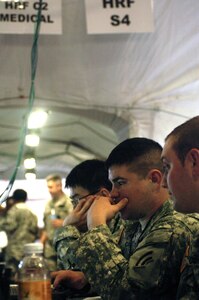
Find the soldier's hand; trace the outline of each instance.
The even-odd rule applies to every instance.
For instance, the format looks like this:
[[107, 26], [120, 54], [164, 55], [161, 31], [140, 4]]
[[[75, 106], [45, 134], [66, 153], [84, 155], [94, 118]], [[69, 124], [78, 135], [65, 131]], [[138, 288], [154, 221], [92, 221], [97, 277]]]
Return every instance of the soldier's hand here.
[[64, 226], [68, 225], [72, 225], [76, 227], [78, 230], [83, 231], [87, 230], [87, 212], [90, 207], [92, 203], [92, 201], [90, 202], [88, 202], [88, 197], [86, 198], [81, 200], [74, 209], [65, 219], [63, 224]]
[[86, 278], [83, 273], [83, 272], [78, 271], [66, 270], [59, 270], [61, 271], [56, 271], [51, 273], [51, 277], [54, 281], [53, 286], [56, 290], [61, 285], [66, 287], [73, 288], [79, 290], [83, 288], [87, 285], [88, 282]]
[[54, 228], [58, 228], [63, 226], [63, 220], [61, 219], [53, 219], [52, 221], [51, 219], [52, 225]]
[[99, 225], [105, 224], [113, 218], [121, 209], [125, 207], [128, 202], [128, 198], [121, 199], [118, 203], [114, 204], [112, 203], [112, 199], [109, 197], [95, 196], [95, 198], [87, 214], [87, 225], [89, 229], [90, 229]]

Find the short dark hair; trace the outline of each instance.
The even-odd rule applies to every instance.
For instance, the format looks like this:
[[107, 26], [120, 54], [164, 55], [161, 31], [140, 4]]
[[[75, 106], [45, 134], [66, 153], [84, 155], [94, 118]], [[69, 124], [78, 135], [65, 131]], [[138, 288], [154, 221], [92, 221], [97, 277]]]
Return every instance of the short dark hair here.
[[107, 167], [109, 168], [114, 165], [129, 165], [132, 172], [134, 172], [143, 177], [145, 177], [150, 170], [154, 168], [159, 170], [162, 172], [161, 154], [162, 150], [162, 146], [158, 143], [153, 140], [146, 138], [136, 137], [134, 138], [126, 139], [114, 148], [108, 157], [106, 163]]
[[78, 186], [80, 186], [86, 189], [90, 192], [94, 192], [103, 187], [109, 190], [109, 192], [112, 188], [112, 185], [108, 178], [108, 170], [104, 161], [95, 159], [91, 159], [93, 160], [88, 160], [84, 161], [73, 168], [66, 178], [65, 187], [72, 188]]
[[196, 148], [199, 149], [199, 116], [197, 116], [192, 118], [178, 126], [169, 134], [167, 136], [165, 139], [166, 142], [169, 138], [173, 138], [172, 143], [173, 149], [178, 157], [182, 164], [184, 164], [185, 158], [187, 154], [192, 148]]
[[12, 198], [15, 200], [13, 201], [19, 202], [17, 201], [24, 202], [27, 200], [27, 192], [25, 190], [21, 189], [16, 189], [13, 193]]

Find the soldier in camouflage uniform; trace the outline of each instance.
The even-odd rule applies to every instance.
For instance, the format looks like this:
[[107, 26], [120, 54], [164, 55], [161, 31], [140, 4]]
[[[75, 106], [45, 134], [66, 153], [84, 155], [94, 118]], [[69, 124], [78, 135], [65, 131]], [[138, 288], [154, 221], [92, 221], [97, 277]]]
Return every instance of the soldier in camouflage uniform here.
[[[58, 261], [57, 264], [59, 270], [77, 269], [76, 260], [76, 254], [73, 250], [76, 246], [76, 242], [83, 232], [87, 231], [86, 218], [86, 214], [81, 215], [81, 208], [83, 204], [87, 199], [90, 195], [98, 194], [106, 196], [110, 195], [112, 185], [108, 178], [108, 171], [105, 165], [104, 161], [95, 159], [91, 160], [87, 160], [77, 165], [69, 174], [66, 179], [66, 187], [71, 189], [71, 198], [74, 205], [74, 209], [72, 213], [66, 217], [64, 222], [65, 226], [57, 231], [54, 239], [54, 243], [57, 254]], [[110, 230], [113, 234], [118, 231], [121, 227], [121, 219], [119, 213], [116, 218], [113, 219], [109, 225]]]
[[[186, 213], [199, 212], [199, 115], [193, 118], [175, 128], [166, 138], [162, 154], [162, 158], [164, 169], [164, 186], [168, 188], [174, 200], [174, 205], [175, 209], [181, 212]], [[190, 247], [187, 252], [182, 267], [182, 273], [179, 286], [177, 299], [190, 300], [199, 299], [199, 225], [192, 240]]]
[[0, 226], [0, 230], [4, 230], [6, 232], [8, 239], [8, 245], [5, 252], [5, 256], [6, 266], [12, 269], [12, 275], [14, 276], [17, 270], [19, 262], [22, 258], [24, 253], [23, 249], [25, 244], [34, 242], [38, 237], [38, 227], [37, 225], [38, 221], [36, 216], [31, 212], [26, 203], [27, 194], [23, 189], [18, 189], [14, 191], [12, 198], [14, 201], [14, 203], [3, 218]]
[[[160, 145], [152, 140], [141, 138], [135, 138], [126, 140], [113, 149], [107, 160], [110, 178], [113, 184], [111, 198], [105, 197], [97, 197], [89, 198], [82, 209], [87, 210], [87, 222], [89, 231], [80, 237], [76, 251], [77, 262], [83, 272], [77, 276], [74, 272], [67, 275], [66, 279], [72, 287], [79, 287], [80, 281], [82, 288], [88, 280], [91, 285], [103, 299], [131, 299], [152, 300], [175, 299], [180, 275], [180, 267], [192, 233], [189, 227], [185, 216], [174, 211], [172, 203], [168, 200], [168, 191], [162, 187], [162, 166], [160, 158], [162, 149]], [[120, 210], [123, 219], [135, 221], [125, 227], [119, 246], [115, 241], [106, 223]], [[131, 231], [129, 225], [136, 234], [132, 233], [132, 240], [129, 239]], [[111, 199], [115, 199], [114, 206]]]
[[70, 198], [63, 192], [62, 187], [62, 178], [58, 175], [54, 174], [48, 176], [46, 180], [47, 180], [48, 190], [51, 195], [52, 199], [48, 201], [45, 207], [44, 216], [44, 230], [39, 240], [44, 244], [44, 256], [48, 265], [50, 271], [53, 271], [57, 269], [57, 257], [56, 252], [53, 245], [54, 234], [58, 228], [62, 227], [65, 218], [73, 209], [72, 203]]

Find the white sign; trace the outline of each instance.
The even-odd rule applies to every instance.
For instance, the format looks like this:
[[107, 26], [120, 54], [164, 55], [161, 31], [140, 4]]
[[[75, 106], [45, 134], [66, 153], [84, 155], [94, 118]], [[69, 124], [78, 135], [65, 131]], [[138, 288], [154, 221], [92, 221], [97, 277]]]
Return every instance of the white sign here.
[[40, 34], [62, 34], [61, 4], [61, 0], [48, 0], [40, 2], [39, 0], [13, 1], [0, 1], [0, 33], [15, 34], [33, 34], [37, 20], [37, 15], [41, 5], [41, 13]]
[[153, 17], [153, 13], [152, 0], [89, 0], [85, 0], [86, 12], [87, 30], [88, 34], [116, 33], [146, 32], [151, 32], [154, 30]]

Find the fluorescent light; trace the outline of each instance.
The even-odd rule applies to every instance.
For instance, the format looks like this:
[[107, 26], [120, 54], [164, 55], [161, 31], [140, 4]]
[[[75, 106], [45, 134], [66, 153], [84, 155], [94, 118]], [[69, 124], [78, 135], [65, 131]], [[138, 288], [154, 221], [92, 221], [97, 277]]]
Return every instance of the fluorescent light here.
[[27, 171], [25, 174], [25, 178], [28, 180], [35, 180], [36, 178], [36, 174], [34, 170], [30, 170], [32, 171]]
[[24, 168], [27, 169], [34, 169], [36, 166], [36, 161], [34, 157], [31, 157], [24, 159]]
[[32, 147], [36, 147], [38, 146], [40, 141], [40, 137], [36, 134], [34, 133], [30, 133], [32, 134], [27, 134], [25, 138], [25, 144], [28, 146]]
[[43, 127], [47, 119], [48, 115], [49, 114], [45, 111], [39, 110], [32, 112], [29, 117], [28, 120], [28, 128], [30, 129], [34, 129]]

